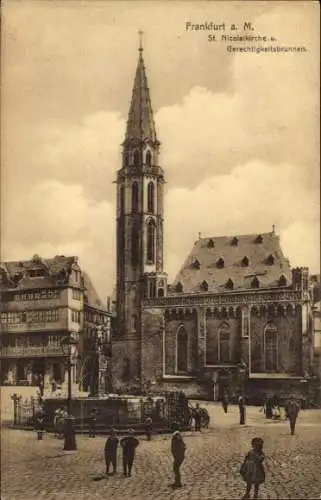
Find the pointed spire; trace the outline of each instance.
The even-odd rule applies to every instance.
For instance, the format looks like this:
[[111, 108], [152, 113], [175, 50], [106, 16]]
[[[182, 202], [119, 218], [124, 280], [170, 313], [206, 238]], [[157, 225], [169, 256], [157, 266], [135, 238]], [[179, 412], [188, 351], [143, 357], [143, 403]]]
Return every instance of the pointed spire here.
[[147, 79], [143, 57], [142, 30], [139, 33], [139, 55], [132, 95], [128, 118], [125, 138], [125, 142], [134, 139], [142, 141], [146, 140], [151, 141], [154, 143], [157, 142], [156, 132]]

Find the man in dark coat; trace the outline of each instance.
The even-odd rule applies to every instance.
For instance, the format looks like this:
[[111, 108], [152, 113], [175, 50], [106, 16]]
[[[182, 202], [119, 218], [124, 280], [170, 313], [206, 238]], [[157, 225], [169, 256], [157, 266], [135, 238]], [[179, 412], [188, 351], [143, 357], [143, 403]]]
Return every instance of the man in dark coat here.
[[196, 406], [194, 410], [195, 429], [196, 432], [201, 432], [201, 421], [202, 417], [201, 410], [199, 404], [196, 404]]
[[225, 391], [222, 398], [222, 406], [225, 414], [227, 414], [228, 410], [228, 395], [226, 391]]
[[109, 469], [111, 463], [113, 467], [113, 473], [114, 475], [117, 471], [117, 449], [119, 441], [119, 440], [116, 435], [116, 430], [112, 428], [110, 437], [106, 440], [105, 447], [104, 451], [105, 455], [106, 470], [106, 474], [109, 474]]
[[177, 430], [175, 430], [172, 437], [171, 444], [171, 450], [174, 460], [173, 464], [173, 468], [175, 479], [174, 483], [171, 485], [173, 488], [177, 488], [182, 487], [181, 479], [180, 468], [185, 458], [186, 445], [183, 440], [181, 433]]
[[133, 429], [129, 429], [128, 435], [121, 439], [120, 444], [123, 449], [123, 473], [125, 477], [130, 477], [133, 464], [135, 456], [135, 451], [139, 443], [138, 439], [134, 437], [133, 433]]
[[290, 423], [290, 427], [291, 435], [294, 435], [296, 422], [299, 411], [299, 407], [292, 395], [286, 407], [286, 413]]
[[240, 425], [245, 425], [245, 402], [243, 396], [240, 396], [238, 400], [239, 411], [240, 415]]
[[151, 440], [152, 428], [152, 419], [149, 415], [149, 417], [147, 417], [144, 424], [145, 428], [146, 436], [147, 436], [147, 440], [149, 441]]

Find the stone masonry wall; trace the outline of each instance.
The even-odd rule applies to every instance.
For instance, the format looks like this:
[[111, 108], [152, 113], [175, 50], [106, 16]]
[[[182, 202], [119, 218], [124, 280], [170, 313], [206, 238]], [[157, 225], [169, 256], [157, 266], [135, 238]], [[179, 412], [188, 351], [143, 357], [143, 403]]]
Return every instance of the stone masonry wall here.
[[251, 316], [251, 334], [250, 338], [251, 346], [251, 372], [264, 372], [264, 331], [269, 321], [276, 326], [278, 333], [278, 365], [279, 371], [295, 375], [301, 375], [301, 353], [302, 349], [301, 326], [300, 315], [290, 315], [288, 316], [278, 316], [274, 317], [264, 316], [263, 317], [255, 316]]
[[112, 348], [112, 359], [111, 368], [113, 389], [126, 386], [134, 385], [135, 379], [140, 378], [140, 342], [135, 339], [127, 339], [115, 340], [114, 338]]
[[142, 341], [141, 348], [142, 370], [142, 383], [150, 381], [155, 381], [161, 377], [163, 373], [163, 319], [164, 313], [163, 309], [155, 308], [145, 308], [142, 313]]

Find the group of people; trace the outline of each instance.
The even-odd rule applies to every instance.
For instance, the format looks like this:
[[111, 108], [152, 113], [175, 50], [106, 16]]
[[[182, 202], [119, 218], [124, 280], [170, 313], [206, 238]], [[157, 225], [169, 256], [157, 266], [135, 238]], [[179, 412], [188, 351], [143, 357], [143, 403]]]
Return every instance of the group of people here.
[[201, 432], [202, 427], [203, 428], [207, 429], [209, 427], [210, 419], [208, 412], [205, 408], [201, 408], [198, 402], [195, 407], [189, 406], [190, 416], [190, 427], [196, 431], [194, 432]]
[[[117, 457], [118, 445], [120, 445], [122, 449], [122, 453], [123, 475], [126, 477], [131, 477], [132, 473], [132, 469], [135, 457], [135, 452], [140, 443], [138, 439], [134, 436], [134, 429], [129, 429], [125, 437], [120, 440], [117, 436], [117, 431], [112, 428], [110, 435], [106, 441], [104, 449], [105, 462], [106, 466], [106, 474], [109, 475], [109, 474], [113, 475], [117, 473]], [[174, 488], [182, 488], [180, 468], [184, 460], [186, 447], [182, 435], [176, 427], [172, 436], [171, 443], [171, 451], [173, 458], [173, 462], [174, 482], [171, 486]], [[149, 440], [148, 435], [146, 440]]]

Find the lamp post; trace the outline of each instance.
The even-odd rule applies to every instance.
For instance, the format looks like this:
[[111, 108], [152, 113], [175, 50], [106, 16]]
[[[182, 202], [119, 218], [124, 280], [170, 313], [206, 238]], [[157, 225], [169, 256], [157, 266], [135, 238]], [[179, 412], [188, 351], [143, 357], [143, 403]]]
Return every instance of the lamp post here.
[[72, 363], [72, 359], [75, 353], [76, 347], [76, 343], [75, 339], [71, 336], [62, 339], [61, 344], [62, 351], [65, 356], [67, 360], [68, 385], [67, 406], [68, 415], [65, 419], [65, 433], [64, 450], [70, 451], [77, 449], [76, 442], [75, 433], [74, 418], [72, 415], [72, 379], [71, 375]]

